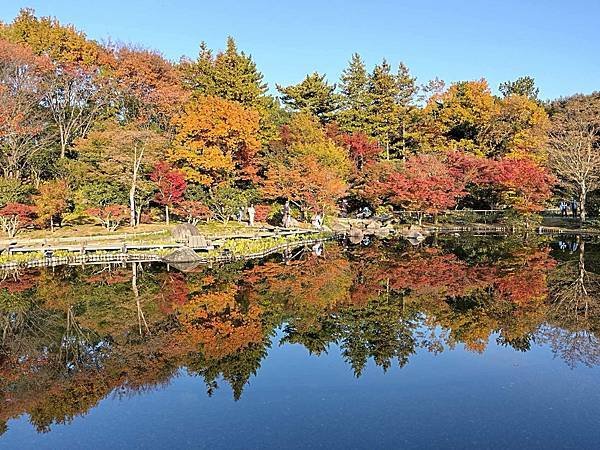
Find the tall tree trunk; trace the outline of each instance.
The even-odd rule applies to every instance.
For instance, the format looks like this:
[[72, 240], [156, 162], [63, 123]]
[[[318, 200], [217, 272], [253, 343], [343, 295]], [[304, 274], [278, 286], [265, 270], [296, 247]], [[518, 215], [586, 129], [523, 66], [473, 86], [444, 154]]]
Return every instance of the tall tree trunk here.
[[131, 227], [136, 227], [135, 200], [135, 194], [137, 183], [137, 176], [142, 160], [144, 153], [144, 148], [142, 147], [139, 152], [137, 146], [134, 146], [134, 154], [132, 172], [132, 180], [130, 192], [130, 223]]
[[136, 224], [136, 219], [135, 198], [135, 192], [136, 188], [135, 185], [135, 181], [131, 186], [129, 194], [130, 212], [130, 226], [135, 228]]
[[581, 223], [585, 222], [586, 218], [586, 210], [585, 206], [587, 194], [585, 184], [581, 186], [581, 187], [579, 195], [579, 215]]
[[169, 206], [167, 205], [165, 205], [165, 215], [166, 225], [169, 225], [170, 220], [169, 213]]
[[66, 140], [62, 126], [60, 126], [60, 138], [61, 142], [60, 143], [61, 148], [60, 159], [65, 158], [66, 154], [66, 149], [67, 145]]

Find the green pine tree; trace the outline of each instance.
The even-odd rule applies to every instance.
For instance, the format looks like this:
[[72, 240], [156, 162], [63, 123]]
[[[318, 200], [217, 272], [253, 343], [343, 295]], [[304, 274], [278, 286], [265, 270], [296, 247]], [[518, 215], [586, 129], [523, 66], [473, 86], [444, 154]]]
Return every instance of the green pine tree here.
[[326, 123], [333, 119], [335, 111], [338, 109], [339, 100], [338, 96], [335, 92], [336, 86], [328, 84], [324, 76], [315, 72], [307, 76], [303, 81], [295, 85], [284, 87], [277, 85], [277, 89], [281, 92], [281, 101], [293, 110], [298, 111], [307, 112], [317, 117], [321, 123]]
[[215, 57], [205, 43], [201, 43], [199, 55], [196, 61], [186, 61], [182, 62], [183, 81], [185, 85], [199, 95], [213, 95], [241, 103], [245, 106], [260, 109], [265, 106], [267, 87], [263, 80], [263, 74], [259, 72], [253, 59], [243, 52], [239, 52], [233, 38], [228, 37], [226, 51], [218, 53]]
[[412, 77], [409, 70], [405, 64], [401, 62], [399, 65], [396, 77], [397, 82], [399, 114], [400, 123], [399, 138], [399, 149], [404, 156], [411, 147], [412, 128], [415, 121], [416, 103], [419, 88], [416, 82], [416, 77]]
[[386, 151], [386, 155], [388, 159], [395, 153], [400, 126], [400, 109], [398, 101], [400, 93], [396, 76], [391, 73], [391, 68], [385, 59], [380, 65], [375, 66], [372, 73], [369, 78], [369, 94], [371, 103], [369, 108], [370, 134], [375, 137]]
[[367, 132], [369, 124], [369, 77], [364, 62], [358, 53], [354, 53], [347, 68], [342, 72], [340, 86], [340, 110], [337, 115], [336, 118], [341, 130], [348, 132]]

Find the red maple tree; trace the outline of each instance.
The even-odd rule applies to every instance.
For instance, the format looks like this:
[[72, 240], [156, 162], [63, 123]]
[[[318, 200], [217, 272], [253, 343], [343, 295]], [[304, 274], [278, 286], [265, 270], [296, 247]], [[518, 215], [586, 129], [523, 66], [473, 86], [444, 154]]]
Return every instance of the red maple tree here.
[[160, 161], [156, 164], [153, 171], [150, 176], [151, 180], [156, 184], [158, 191], [155, 196], [155, 201], [159, 204], [165, 206], [165, 213], [166, 223], [169, 224], [169, 208], [183, 199], [183, 195], [187, 187], [187, 184], [183, 173], [173, 168], [168, 163]]

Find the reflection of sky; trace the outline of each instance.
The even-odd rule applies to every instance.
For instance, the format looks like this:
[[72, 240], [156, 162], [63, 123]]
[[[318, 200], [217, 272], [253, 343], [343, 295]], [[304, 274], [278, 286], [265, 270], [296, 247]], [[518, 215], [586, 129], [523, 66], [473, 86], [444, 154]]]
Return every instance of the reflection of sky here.
[[599, 433], [597, 423], [600, 416], [600, 369], [581, 366], [571, 369], [545, 346], [534, 345], [528, 353], [497, 345], [493, 335], [484, 354], [468, 352], [460, 346], [436, 355], [420, 349], [401, 370], [395, 364], [385, 373], [371, 361], [361, 377], [357, 379], [335, 345], [330, 346], [328, 354], [313, 356], [301, 345], [275, 345], [282, 338], [280, 332], [256, 376], [251, 378], [240, 400], [236, 402], [226, 382], [208, 398], [202, 378], [187, 375], [184, 369], [168, 386], [130, 397], [108, 397], [85, 416], [76, 418], [70, 425], [53, 426], [49, 434], [37, 434], [25, 417], [8, 422], [9, 431], [0, 439], [1, 448], [191, 448], [326, 448], [495, 447], [499, 448], [534, 447], [595, 447]]

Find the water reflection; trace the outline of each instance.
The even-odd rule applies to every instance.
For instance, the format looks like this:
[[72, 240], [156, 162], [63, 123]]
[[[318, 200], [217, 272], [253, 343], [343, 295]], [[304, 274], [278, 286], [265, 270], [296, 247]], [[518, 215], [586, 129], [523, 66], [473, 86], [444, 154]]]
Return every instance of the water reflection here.
[[[418, 351], [439, 353], [460, 345], [473, 352], [484, 352], [493, 335], [499, 344], [524, 353], [539, 344], [546, 345], [569, 366], [600, 364], [599, 319], [599, 246], [576, 236], [558, 241], [537, 237], [460, 237], [438, 236], [416, 246], [401, 241], [373, 242], [366, 246], [346, 246], [333, 243], [260, 263], [241, 263], [220, 267], [201, 267], [189, 274], [149, 265], [67, 267], [5, 274], [0, 286], [0, 325], [2, 332], [0, 359], [0, 431], [6, 431], [6, 421], [26, 413], [37, 430], [43, 432], [90, 410], [111, 392], [124, 397], [166, 384], [183, 368], [203, 379], [209, 396], [224, 382], [231, 386], [234, 397], [239, 400], [250, 378], [257, 374], [272, 345], [302, 344], [312, 355], [325, 354], [332, 344], [338, 345], [349, 368], [360, 377], [370, 359], [385, 371], [394, 364], [405, 366]], [[273, 338], [281, 328], [282, 338]]]

